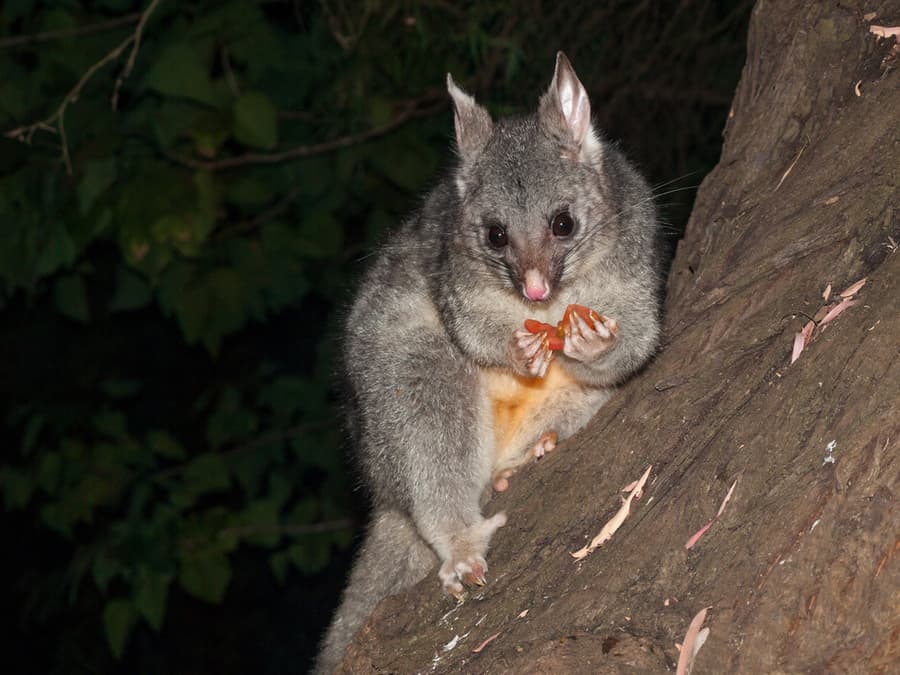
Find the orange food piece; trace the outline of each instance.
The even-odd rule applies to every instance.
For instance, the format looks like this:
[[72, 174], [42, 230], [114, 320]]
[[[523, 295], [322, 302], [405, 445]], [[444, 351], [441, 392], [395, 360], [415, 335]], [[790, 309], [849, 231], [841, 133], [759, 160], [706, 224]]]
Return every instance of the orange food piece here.
[[563, 349], [564, 345], [564, 339], [559, 333], [560, 327], [530, 319], [526, 319], [524, 325], [525, 329], [530, 333], [534, 334], [545, 333], [547, 338], [548, 348], [552, 351], [559, 351]]
[[590, 323], [602, 321], [602, 317], [595, 311], [587, 307], [576, 304], [570, 304], [566, 309], [562, 320], [558, 322], [556, 326], [531, 319], [525, 320], [524, 327], [530, 333], [534, 334], [545, 333], [547, 337], [548, 348], [552, 351], [559, 351], [563, 350], [565, 336], [571, 332], [571, 317], [573, 313]]
[[584, 306], [576, 304], [571, 304], [566, 308], [563, 319], [558, 323], [558, 329], [563, 337], [571, 332], [571, 317], [573, 313], [576, 314], [590, 325], [601, 320], [601, 316], [596, 311]]

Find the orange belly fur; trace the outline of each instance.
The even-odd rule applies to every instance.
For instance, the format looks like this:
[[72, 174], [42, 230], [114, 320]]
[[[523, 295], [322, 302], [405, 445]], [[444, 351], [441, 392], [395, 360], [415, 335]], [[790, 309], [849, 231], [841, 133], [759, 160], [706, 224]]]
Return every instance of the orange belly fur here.
[[[493, 424], [495, 439], [495, 467], [518, 463], [525, 458], [523, 453], [529, 448], [511, 447], [510, 442], [518, 429], [535, 416], [549, 396], [558, 389], [577, 386], [574, 378], [555, 362], [551, 362], [544, 378], [529, 378], [494, 369], [484, 371], [488, 395], [492, 408]], [[548, 429], [534, 429], [534, 442], [542, 432], [556, 430]], [[512, 455], [523, 455], [519, 458]]]

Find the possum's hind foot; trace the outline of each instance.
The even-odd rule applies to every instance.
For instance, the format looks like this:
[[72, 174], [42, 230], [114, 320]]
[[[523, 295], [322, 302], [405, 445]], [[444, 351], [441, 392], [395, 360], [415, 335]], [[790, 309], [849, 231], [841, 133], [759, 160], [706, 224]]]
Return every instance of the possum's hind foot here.
[[464, 595], [464, 584], [482, 586], [486, 583], [487, 564], [484, 558], [490, 539], [498, 528], [506, 524], [506, 515], [500, 512], [468, 528], [459, 535], [453, 538], [451, 555], [442, 564], [439, 571], [439, 576], [446, 592], [461, 602]]
[[[527, 453], [525, 457], [524, 463], [532, 459], [539, 460], [546, 454], [552, 451], [556, 448], [558, 440], [557, 432], [549, 431], [543, 434]], [[495, 491], [500, 492], [507, 490], [509, 486], [509, 479], [515, 472], [517, 467], [512, 467], [496, 472], [492, 478], [492, 484]]]

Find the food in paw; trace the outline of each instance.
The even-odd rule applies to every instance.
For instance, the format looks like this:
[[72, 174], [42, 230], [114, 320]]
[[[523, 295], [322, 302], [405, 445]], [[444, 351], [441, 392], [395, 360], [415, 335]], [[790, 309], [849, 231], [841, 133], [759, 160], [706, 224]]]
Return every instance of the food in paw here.
[[549, 324], [530, 319], [526, 319], [524, 325], [525, 329], [530, 333], [535, 334], [545, 333], [548, 347], [552, 351], [559, 351], [563, 349], [564, 345], [564, 340], [563, 335], [559, 333], [559, 327]]
[[558, 329], [563, 336], [571, 333], [571, 317], [573, 313], [576, 314], [593, 328], [593, 323], [602, 321], [603, 317], [595, 311], [587, 307], [576, 304], [570, 304], [565, 311], [563, 319], [558, 323]]
[[524, 327], [530, 334], [546, 333], [548, 350], [559, 351], [563, 350], [565, 337], [571, 332], [571, 319], [573, 312], [592, 326], [596, 322], [601, 322], [604, 318], [595, 311], [587, 307], [576, 304], [570, 304], [566, 309], [562, 320], [558, 322], [556, 326], [530, 319], [525, 320]]

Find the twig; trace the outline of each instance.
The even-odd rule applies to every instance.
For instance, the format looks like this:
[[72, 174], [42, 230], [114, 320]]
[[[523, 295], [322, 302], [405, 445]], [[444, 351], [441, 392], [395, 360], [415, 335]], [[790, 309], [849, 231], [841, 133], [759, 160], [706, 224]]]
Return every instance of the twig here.
[[240, 96], [241, 92], [230, 61], [229, 52], [227, 47], [223, 47], [221, 50], [221, 59], [223, 71], [225, 75], [226, 81], [233, 96], [238, 97]]
[[30, 35], [14, 36], [0, 39], [0, 49], [15, 48], [37, 43], [79, 36], [109, 30], [136, 22], [143, 15], [140, 11], [131, 14], [101, 22], [81, 26], [55, 30]]
[[4, 136], [30, 145], [33, 136], [38, 131], [54, 131], [59, 134], [62, 145], [62, 154], [67, 173], [72, 175], [72, 169], [64, 125], [64, 117], [67, 106], [77, 100], [82, 90], [93, 75], [108, 63], [117, 59], [134, 38], [130, 35], [125, 41], [90, 67], [66, 95], [54, 113], [45, 119], [32, 124], [19, 127], [6, 132]]
[[137, 54], [140, 48], [143, 31], [151, 14], [152, 14], [161, 0], [152, 0], [142, 15], [140, 20], [132, 36], [134, 41], [133, 47], [125, 66], [116, 81], [111, 99], [111, 106], [114, 111], [117, 110], [118, 97], [121, 86], [131, 73], [134, 66]]
[[114, 109], [119, 86], [130, 73], [140, 42], [141, 34], [148, 18], [161, 0], [153, 0], [142, 14], [137, 29], [116, 47], [95, 63], [85, 72], [75, 85], [66, 95], [54, 113], [45, 119], [28, 125], [24, 125], [6, 132], [4, 136], [29, 145], [36, 131], [54, 131], [59, 134], [62, 147], [62, 154], [67, 173], [73, 174], [64, 123], [64, 116], [68, 105], [77, 101], [83, 89], [95, 74], [109, 63], [118, 59], [128, 46], [135, 44], [125, 68], [117, 81], [113, 104]]
[[166, 154], [171, 160], [188, 168], [214, 171], [230, 169], [242, 166], [261, 164], [275, 164], [290, 160], [323, 154], [362, 143], [384, 135], [396, 129], [411, 119], [430, 116], [447, 107], [447, 101], [441, 100], [423, 108], [418, 106], [424, 101], [432, 101], [431, 96], [426, 99], [415, 101], [386, 124], [358, 133], [315, 144], [297, 146], [282, 151], [269, 153], [251, 153], [215, 160], [204, 160], [172, 154]]

